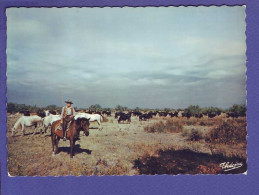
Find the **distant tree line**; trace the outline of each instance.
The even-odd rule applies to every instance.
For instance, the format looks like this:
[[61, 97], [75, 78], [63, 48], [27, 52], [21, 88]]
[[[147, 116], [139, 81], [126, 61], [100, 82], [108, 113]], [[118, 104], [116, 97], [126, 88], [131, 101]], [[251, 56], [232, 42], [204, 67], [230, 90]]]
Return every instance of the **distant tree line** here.
[[[152, 110], [153, 111], [160, 111], [169, 112], [180, 111], [182, 110], [191, 113], [192, 115], [199, 114], [213, 113], [222, 112], [232, 112], [241, 115], [245, 115], [246, 111], [246, 106], [244, 105], [235, 104], [229, 108], [228, 109], [224, 109], [216, 107], [206, 107], [202, 108], [197, 105], [191, 105], [184, 109], [172, 109], [168, 108], [160, 109], [155, 109], [141, 108], [137, 107], [134, 109], [128, 109], [130, 108], [124, 106], [118, 105], [113, 109], [109, 108], [102, 108], [100, 104], [95, 104], [93, 105], [92, 105], [88, 108], [79, 108], [75, 107], [76, 110], [86, 110], [96, 112], [105, 111], [109, 111], [113, 110], [122, 112], [125, 111], [138, 111], [147, 112]], [[45, 107], [39, 107], [35, 105], [34, 106], [9, 102], [8, 104], [7, 102], [7, 112], [12, 113], [20, 112], [21, 111], [25, 111], [36, 112], [44, 110], [52, 110], [61, 111], [62, 108], [55, 105], [49, 105]]]
[[61, 110], [61, 107], [59, 107], [55, 105], [49, 105], [45, 107], [39, 107], [35, 105], [34, 106], [22, 104], [20, 104], [9, 102], [11, 103], [7, 103], [7, 112], [12, 113], [20, 112], [21, 111], [25, 111], [36, 112], [46, 110]]
[[109, 108], [103, 108], [98, 104], [93, 104], [95, 105], [91, 105], [88, 109], [90, 111], [96, 112], [105, 111], [111, 111], [111, 109]]
[[190, 105], [188, 108], [184, 109], [186, 111], [192, 114], [192, 115], [199, 114], [205, 114], [210, 113], [215, 114], [219, 112], [230, 112], [235, 113], [241, 115], [245, 115], [246, 113], [246, 106], [244, 104], [240, 105], [238, 104], [234, 104], [234, 105], [227, 109], [224, 109], [216, 107], [207, 107], [201, 108], [197, 105]]

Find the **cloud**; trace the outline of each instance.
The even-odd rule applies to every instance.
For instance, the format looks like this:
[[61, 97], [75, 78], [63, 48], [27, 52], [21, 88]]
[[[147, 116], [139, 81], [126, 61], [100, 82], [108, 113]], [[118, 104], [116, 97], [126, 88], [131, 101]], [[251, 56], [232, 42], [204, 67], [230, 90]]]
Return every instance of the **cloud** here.
[[8, 101], [30, 104], [45, 105], [53, 104], [62, 105], [62, 96], [72, 98], [78, 107], [86, 107], [96, 103], [109, 108], [120, 104], [131, 107], [150, 107], [154, 108], [173, 107], [185, 107], [191, 104], [198, 104], [202, 106], [216, 106], [227, 107], [235, 103], [245, 103], [245, 67], [246, 56], [244, 11], [243, 7], [198, 8], [171, 8], [122, 8], [106, 8], [100, 9], [80, 8], [11, 8], [7, 10], [7, 73]]

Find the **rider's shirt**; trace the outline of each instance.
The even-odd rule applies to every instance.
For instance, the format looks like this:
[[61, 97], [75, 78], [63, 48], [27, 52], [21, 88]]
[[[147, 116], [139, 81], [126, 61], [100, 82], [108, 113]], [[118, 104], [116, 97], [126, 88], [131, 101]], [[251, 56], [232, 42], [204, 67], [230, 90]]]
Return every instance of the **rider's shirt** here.
[[75, 112], [73, 107], [68, 107], [70, 108], [66, 107], [63, 107], [62, 110], [61, 116], [64, 117], [72, 115], [75, 116]]

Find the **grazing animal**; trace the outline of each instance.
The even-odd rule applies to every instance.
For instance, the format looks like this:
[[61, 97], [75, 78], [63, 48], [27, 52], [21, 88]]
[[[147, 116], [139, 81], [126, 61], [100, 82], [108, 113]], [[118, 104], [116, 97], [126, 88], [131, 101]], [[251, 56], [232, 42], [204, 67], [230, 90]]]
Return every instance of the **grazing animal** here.
[[143, 114], [139, 111], [134, 111], [133, 114], [135, 116], [139, 116]]
[[236, 113], [232, 112], [228, 112], [227, 114], [227, 118], [231, 117], [234, 118], [238, 118], [240, 116]]
[[152, 119], [152, 114], [148, 113], [149, 114], [143, 114], [139, 116], [139, 121], [144, 120], [145, 121], [150, 119], [151, 117]]
[[193, 115], [197, 118], [202, 118], [203, 116], [204, 115], [200, 113], [198, 114]]
[[50, 114], [50, 115], [45, 117], [44, 119], [43, 117], [43, 124], [44, 132], [45, 134], [47, 130], [50, 126], [51, 128], [51, 126], [55, 121], [60, 120], [61, 120], [61, 115], [56, 115]]
[[99, 126], [99, 130], [103, 129], [102, 128], [101, 121], [103, 121], [103, 117], [101, 115], [97, 114], [80, 113], [79, 114], [78, 112], [75, 116], [75, 117], [84, 118], [89, 118], [90, 123], [91, 122], [95, 122], [95, 121], [97, 122]]
[[34, 132], [33, 135], [35, 134], [38, 126], [39, 125], [37, 124], [42, 125], [42, 118], [38, 116], [34, 116], [36, 115], [32, 116], [23, 116], [18, 119], [14, 125], [14, 127], [12, 129], [12, 135], [13, 137], [19, 127], [21, 126], [22, 134], [23, 137], [25, 134], [25, 127], [35, 126]]
[[191, 113], [187, 112], [183, 112], [182, 115], [182, 117], [187, 117], [185, 118], [190, 119], [191, 115]]
[[122, 112], [116, 112], [115, 114], [115, 118], [119, 117], [120, 116], [126, 114]]
[[24, 116], [30, 116], [30, 112], [29, 111], [25, 111], [24, 114]]
[[174, 113], [170, 113], [168, 114], [172, 117], [170, 118], [174, 117], [178, 117], [178, 112], [176, 110]]
[[156, 116], [158, 112], [152, 112], [152, 115], [155, 116]]
[[166, 112], [159, 112], [159, 116], [161, 117], [165, 117], [169, 114]]
[[103, 114], [99, 111], [97, 111], [93, 114], [97, 114], [101, 115]]
[[49, 114], [56, 115], [57, 115], [57, 112], [53, 110], [51, 110], [50, 109]]
[[120, 123], [122, 121], [128, 121], [129, 124], [131, 121], [131, 113], [126, 113], [128, 114], [124, 114], [120, 115], [119, 120], [118, 118], [118, 123]]
[[51, 113], [50, 112], [49, 110], [44, 110], [45, 116], [47, 116]]
[[217, 110], [216, 115], [220, 116], [222, 112], [220, 111], [218, 111]]
[[209, 111], [208, 116], [209, 118], [213, 118], [218, 115], [215, 113], [210, 113]]
[[30, 116], [30, 111], [26, 110], [27, 111], [20, 111], [19, 113], [24, 115], [25, 116]]
[[152, 119], [153, 115], [153, 112], [151, 111], [147, 113], [149, 114], [148, 115], [152, 116], [151, 117]]
[[38, 110], [37, 115], [42, 118], [43, 118], [47, 116], [48, 116], [48, 112], [43, 111], [45, 112], [39, 111]]
[[103, 111], [102, 114], [104, 115], [111, 116], [111, 111]]
[[[80, 131], [83, 131], [86, 136], [89, 136], [89, 118], [83, 118], [75, 116], [67, 130], [66, 137], [70, 142], [70, 158], [73, 158], [74, 148], [76, 140], [78, 140], [80, 135]], [[60, 125], [60, 120], [55, 122], [54, 122], [51, 127], [51, 138], [53, 155], [57, 154], [58, 152], [58, 144], [61, 138], [63, 138], [63, 131], [58, 129]]]

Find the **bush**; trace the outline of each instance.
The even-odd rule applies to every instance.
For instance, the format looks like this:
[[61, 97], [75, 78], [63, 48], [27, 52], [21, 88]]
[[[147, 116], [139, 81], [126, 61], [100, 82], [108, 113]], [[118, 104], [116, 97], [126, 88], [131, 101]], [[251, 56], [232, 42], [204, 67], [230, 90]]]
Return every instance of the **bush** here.
[[200, 123], [199, 121], [199, 125], [202, 126], [212, 126], [216, 124], [221, 120], [218, 119], [203, 119]]
[[246, 116], [246, 107], [247, 106], [243, 105], [234, 104], [233, 106], [229, 108], [229, 112], [232, 112], [240, 116]]
[[183, 125], [179, 122], [181, 121], [167, 120], [165, 125], [166, 127], [166, 131], [169, 132], [175, 133], [177, 132], [181, 132], [183, 128]]
[[161, 121], [148, 126], [144, 127], [144, 131], [151, 133], [174, 133], [181, 132], [183, 128], [182, 124], [178, 121], [170, 120], [168, 120], [164, 123]]
[[198, 141], [204, 138], [205, 132], [203, 130], [193, 129], [192, 130], [188, 129], [183, 129], [182, 134], [183, 137], [187, 137], [188, 140], [193, 141]]
[[191, 141], [198, 141], [203, 138], [199, 133], [198, 131], [192, 131], [190, 138]]
[[101, 111], [102, 109], [102, 107], [98, 104], [94, 104], [96, 105], [91, 105], [88, 109], [91, 111], [98, 112], [96, 111]]
[[191, 114], [191, 116], [195, 116], [193, 115], [201, 113], [201, 109], [198, 105], [194, 106], [195, 105], [190, 105], [185, 111]]
[[122, 105], [117, 105], [115, 109], [117, 111], [122, 112], [127, 110], [129, 108], [125, 107], [121, 106]]
[[221, 121], [219, 125], [211, 129], [206, 138], [204, 139], [208, 142], [215, 143], [234, 144], [247, 142], [246, 141], [246, 137], [247, 133], [246, 128], [246, 120], [244, 119], [229, 119], [226, 121]]
[[206, 108], [202, 108], [201, 111], [203, 114], [212, 113], [216, 113], [225, 111], [223, 109], [215, 107], [204, 107]]

